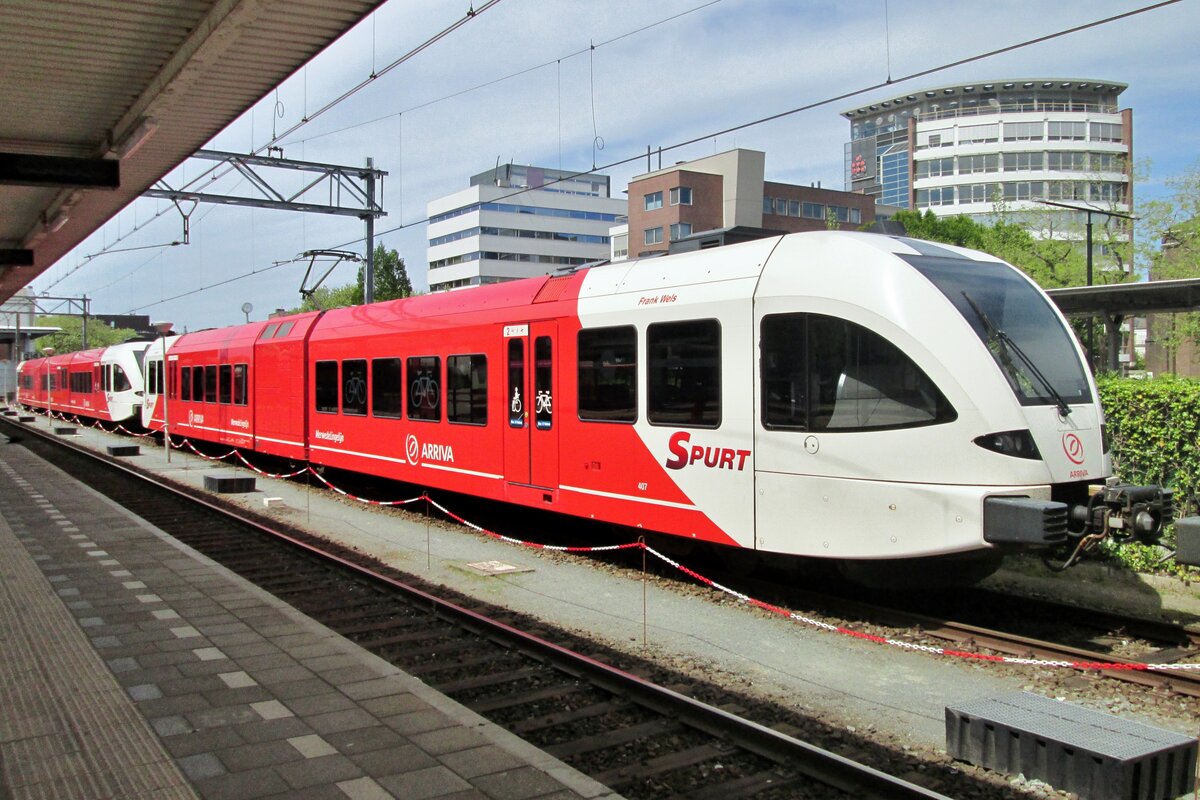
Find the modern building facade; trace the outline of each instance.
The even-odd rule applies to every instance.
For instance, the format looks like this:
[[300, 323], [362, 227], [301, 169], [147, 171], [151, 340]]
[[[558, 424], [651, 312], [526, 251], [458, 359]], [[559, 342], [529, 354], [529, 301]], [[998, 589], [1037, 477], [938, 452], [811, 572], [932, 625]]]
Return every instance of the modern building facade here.
[[625, 250], [630, 258], [667, 252], [671, 243], [703, 231], [739, 227], [789, 232], [859, 226], [874, 221], [874, 199], [863, 194], [765, 181], [765, 152], [737, 149], [640, 175], [631, 180], [628, 190], [628, 240], [626, 248], [618, 238], [613, 247], [614, 260]]
[[1084, 213], [1044, 205], [1042, 201], [1128, 213], [1132, 205], [1132, 110], [1118, 108], [1119, 96], [1128, 86], [1117, 82], [1073, 79], [1009, 79], [942, 86], [894, 97], [842, 112], [851, 125], [851, 139], [845, 146], [845, 185], [848, 190], [864, 192], [887, 204], [917, 210], [929, 209], [939, 216], [963, 214], [984, 222], [993, 218], [1000, 203], [1009, 212], [1039, 212], [1031, 232], [1044, 237], [1082, 238]]
[[625, 200], [610, 198], [610, 177], [596, 174], [583, 175], [541, 167], [507, 164], [471, 177], [469, 188], [428, 203], [428, 284], [432, 292], [548, 274], [558, 270], [609, 258], [611, 246], [609, 228], [624, 220]]

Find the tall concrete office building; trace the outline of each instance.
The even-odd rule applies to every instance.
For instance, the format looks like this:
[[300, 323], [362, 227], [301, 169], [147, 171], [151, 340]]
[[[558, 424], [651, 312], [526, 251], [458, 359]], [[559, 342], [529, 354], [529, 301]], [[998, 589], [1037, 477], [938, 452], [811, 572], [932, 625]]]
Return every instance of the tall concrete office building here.
[[471, 177], [470, 187], [428, 203], [428, 281], [431, 292], [532, 277], [610, 257], [609, 228], [624, 219], [626, 200], [610, 198], [610, 177], [596, 174], [578, 175], [574, 172], [508, 163]]

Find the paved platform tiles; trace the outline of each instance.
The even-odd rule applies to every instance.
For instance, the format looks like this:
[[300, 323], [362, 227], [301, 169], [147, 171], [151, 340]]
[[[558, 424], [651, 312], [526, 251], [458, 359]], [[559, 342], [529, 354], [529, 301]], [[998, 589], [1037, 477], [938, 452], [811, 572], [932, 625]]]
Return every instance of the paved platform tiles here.
[[448, 798], [613, 798], [609, 790], [488, 722], [171, 539], [28, 453], [0, 439], [0, 746], [0, 800], [11, 798]]

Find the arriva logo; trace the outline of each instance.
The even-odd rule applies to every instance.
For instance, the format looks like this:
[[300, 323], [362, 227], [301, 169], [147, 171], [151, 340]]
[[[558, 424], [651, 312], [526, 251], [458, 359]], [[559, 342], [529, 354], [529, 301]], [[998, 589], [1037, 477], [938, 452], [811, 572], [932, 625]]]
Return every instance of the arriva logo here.
[[452, 446], [448, 445], [425, 443], [421, 444], [414, 435], [410, 434], [406, 439], [406, 455], [409, 462], [415, 465], [423, 461], [427, 461], [447, 463], [454, 463], [454, 456]]
[[736, 450], [731, 448], [690, 445], [691, 433], [680, 431], [671, 436], [668, 447], [673, 457], [665, 462], [666, 468], [678, 470], [701, 461], [705, 467], [716, 469], [744, 470], [746, 460], [751, 454], [750, 450]]

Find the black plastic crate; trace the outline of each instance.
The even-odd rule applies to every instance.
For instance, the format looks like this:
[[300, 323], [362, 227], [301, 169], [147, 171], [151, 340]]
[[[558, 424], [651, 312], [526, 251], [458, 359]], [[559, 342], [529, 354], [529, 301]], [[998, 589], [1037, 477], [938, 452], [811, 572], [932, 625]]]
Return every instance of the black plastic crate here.
[[1193, 790], [1198, 742], [1191, 737], [1031, 694], [1019, 692], [969, 702], [945, 708], [947, 749], [951, 757], [1001, 772], [1044, 781], [1057, 789], [1077, 793], [1082, 800], [1171, 800]]
[[233, 473], [209, 473], [204, 476], [204, 486], [206, 490], [218, 493], [247, 493], [256, 491], [256, 479], [252, 476], [244, 476]]

